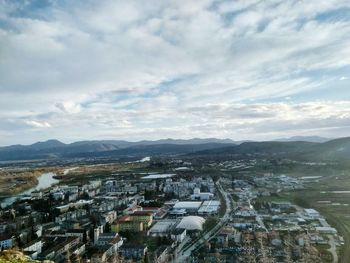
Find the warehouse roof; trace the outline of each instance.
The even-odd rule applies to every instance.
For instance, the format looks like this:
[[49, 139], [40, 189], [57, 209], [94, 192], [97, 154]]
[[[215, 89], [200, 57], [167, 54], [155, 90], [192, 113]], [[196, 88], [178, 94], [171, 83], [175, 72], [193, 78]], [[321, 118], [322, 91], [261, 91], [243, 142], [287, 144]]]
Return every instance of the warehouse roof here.
[[181, 202], [177, 202], [174, 206], [174, 209], [197, 209], [201, 206], [202, 202], [194, 201], [185, 201]]
[[203, 230], [203, 225], [205, 221], [206, 220], [202, 217], [196, 216], [186, 216], [188, 217], [184, 217], [176, 228], [180, 228], [188, 230], [199, 230], [199, 231]]

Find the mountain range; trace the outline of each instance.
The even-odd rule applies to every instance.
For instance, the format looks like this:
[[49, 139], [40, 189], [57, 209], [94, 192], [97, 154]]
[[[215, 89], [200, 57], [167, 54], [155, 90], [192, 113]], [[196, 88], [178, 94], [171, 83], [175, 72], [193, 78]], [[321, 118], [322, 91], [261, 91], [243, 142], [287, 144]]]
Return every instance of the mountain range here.
[[299, 141], [314, 142], [321, 143], [326, 142], [331, 140], [333, 139], [317, 136], [295, 136], [288, 138], [282, 138], [274, 140], [276, 141], [287, 141], [285, 142], [292, 141]]
[[277, 141], [255, 142], [245, 142], [238, 145], [200, 151], [195, 153], [197, 155], [229, 155], [241, 158], [252, 157], [257, 158], [261, 157], [265, 158], [267, 157], [288, 158], [297, 160], [310, 161], [350, 161], [350, 137], [335, 139], [320, 143], [316, 142], [296, 141]]
[[350, 155], [350, 137], [330, 140], [322, 137], [295, 137], [274, 141], [257, 142], [253, 141], [234, 141], [230, 139], [218, 139], [214, 138], [202, 139], [197, 138], [186, 140], [165, 139], [154, 141], [147, 141], [131, 142], [120, 140], [80, 141], [68, 144], [63, 143], [57, 140], [50, 140], [29, 145], [16, 145], [0, 147], [0, 161], [27, 160], [62, 158], [80, 158], [89, 157], [94, 158], [107, 157], [115, 157], [157, 155], [177, 155], [181, 154], [202, 155], [233, 155], [238, 157], [261, 156], [275, 156], [309, 160], [340, 160], [348, 159]]
[[50, 140], [42, 142], [38, 142], [30, 145], [15, 145], [0, 147], [0, 161], [41, 159], [56, 158], [89, 157], [109, 157], [127, 155], [140, 155], [147, 154], [151, 155], [158, 154], [173, 154], [186, 153], [222, 147], [235, 144], [235, 142], [229, 139], [221, 139], [211, 138], [205, 139], [196, 138], [192, 139], [186, 140], [165, 139], [154, 141], [146, 141], [132, 142], [120, 140], [81, 141], [68, 144], [63, 143], [57, 140]]

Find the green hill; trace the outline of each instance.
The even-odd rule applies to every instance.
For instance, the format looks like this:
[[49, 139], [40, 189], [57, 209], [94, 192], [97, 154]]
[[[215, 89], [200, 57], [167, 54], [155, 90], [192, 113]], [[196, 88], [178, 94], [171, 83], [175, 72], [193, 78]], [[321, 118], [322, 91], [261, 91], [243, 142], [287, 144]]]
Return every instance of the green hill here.
[[317, 143], [301, 141], [285, 142], [270, 141], [264, 142], [246, 142], [239, 145], [235, 145], [212, 149], [208, 149], [192, 153], [191, 155], [228, 155], [240, 158], [251, 157], [255, 158], [276, 157], [287, 158], [308, 161], [350, 161], [350, 137], [336, 139], [321, 143]]

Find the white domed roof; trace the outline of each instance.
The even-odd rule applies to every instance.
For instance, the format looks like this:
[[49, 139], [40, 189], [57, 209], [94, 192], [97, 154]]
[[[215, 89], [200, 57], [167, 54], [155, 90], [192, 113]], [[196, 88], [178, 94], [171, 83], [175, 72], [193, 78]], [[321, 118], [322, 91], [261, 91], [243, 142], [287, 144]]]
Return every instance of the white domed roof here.
[[188, 230], [199, 230], [199, 231], [203, 230], [203, 227], [202, 227], [205, 221], [206, 220], [202, 217], [196, 216], [186, 216], [188, 217], [184, 217], [176, 228], [182, 228]]

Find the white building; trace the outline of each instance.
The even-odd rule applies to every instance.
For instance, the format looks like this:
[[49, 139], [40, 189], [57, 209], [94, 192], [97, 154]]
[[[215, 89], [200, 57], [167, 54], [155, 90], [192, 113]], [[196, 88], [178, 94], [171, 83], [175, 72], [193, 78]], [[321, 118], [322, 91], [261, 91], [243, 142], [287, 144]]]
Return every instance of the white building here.
[[212, 199], [214, 195], [212, 193], [208, 192], [203, 192], [201, 193], [199, 188], [194, 188], [193, 194], [191, 196], [191, 200], [208, 200]]
[[180, 243], [185, 239], [187, 233], [186, 229], [177, 228], [172, 231], [171, 238], [177, 242]]
[[9, 238], [0, 238], [0, 248], [5, 248], [3, 249], [11, 248], [13, 245], [13, 238], [11, 237]]
[[202, 204], [202, 202], [200, 201], [184, 201], [180, 202], [177, 202], [173, 207], [174, 210], [179, 210], [184, 209], [189, 213], [197, 213], [199, 209]]
[[64, 200], [64, 196], [65, 197], [63, 192], [60, 191], [52, 193], [52, 195], [53, 199], [57, 201], [58, 200]]
[[111, 224], [112, 223], [116, 220], [117, 216], [117, 212], [113, 210], [111, 211], [109, 211], [105, 213], [101, 214], [102, 220], [103, 218], [103, 223], [107, 223], [107, 222]]
[[319, 212], [314, 209], [304, 209], [304, 211], [307, 217], [314, 219], [318, 219], [320, 216]]
[[44, 194], [40, 191], [34, 191], [32, 192], [31, 193], [31, 199], [35, 200], [40, 199], [42, 199], [43, 195]]
[[103, 234], [103, 225], [99, 225], [101, 226], [97, 226], [94, 230], [94, 244], [96, 245], [98, 242], [100, 235]]
[[27, 252], [31, 252], [30, 257], [35, 260], [36, 258], [37, 260], [38, 253], [39, 255], [42, 251], [43, 243], [40, 239], [38, 239], [31, 242], [23, 247], [23, 251]]
[[218, 213], [220, 206], [220, 201], [215, 200], [212, 200], [208, 201], [204, 201], [198, 211], [198, 214], [201, 215], [213, 215]]
[[163, 221], [159, 221], [154, 225], [152, 227], [148, 232], [148, 235], [155, 237], [160, 236], [167, 236], [171, 231], [174, 227], [176, 223], [176, 221], [172, 220], [161, 220]]
[[318, 227], [314, 228], [317, 229], [315, 230], [322, 234], [337, 234], [337, 230], [335, 228], [331, 227]]
[[185, 216], [177, 226], [176, 228], [182, 229], [186, 229], [188, 231], [202, 231], [203, 229], [203, 224], [205, 223], [205, 219], [201, 217], [197, 216]]

